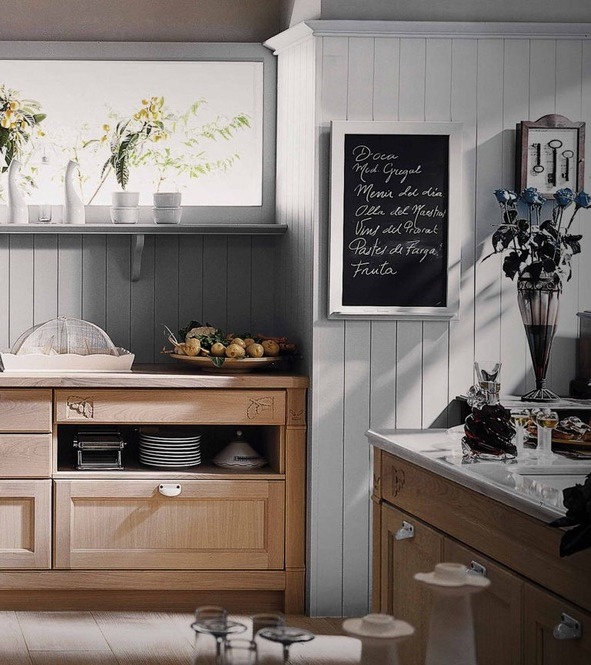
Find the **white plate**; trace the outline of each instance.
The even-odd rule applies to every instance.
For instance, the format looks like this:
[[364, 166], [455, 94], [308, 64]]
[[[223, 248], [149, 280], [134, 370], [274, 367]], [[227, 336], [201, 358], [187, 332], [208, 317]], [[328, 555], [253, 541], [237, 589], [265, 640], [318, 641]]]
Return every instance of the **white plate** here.
[[179, 468], [183, 467], [196, 466], [200, 464], [200, 461], [188, 463], [159, 463], [147, 461], [142, 461], [142, 464], [151, 466], [164, 467], [172, 467]]
[[173, 446], [168, 444], [153, 444], [144, 442], [140, 442], [140, 449], [157, 450], [169, 450], [173, 451], [194, 450], [200, 450], [200, 443], [177, 445]]
[[171, 443], [179, 442], [177, 443], [186, 442], [197, 442], [201, 440], [201, 436], [187, 437], [178, 437], [164, 436], [160, 437], [140, 434], [140, 439], [155, 443], [160, 442], [173, 442]]
[[175, 461], [191, 459], [200, 459], [202, 455], [198, 454], [189, 454], [176, 456], [170, 455], [151, 454], [147, 454], [140, 453], [140, 458], [152, 459], [156, 460], [157, 459], [165, 461], [167, 460], [171, 461]]

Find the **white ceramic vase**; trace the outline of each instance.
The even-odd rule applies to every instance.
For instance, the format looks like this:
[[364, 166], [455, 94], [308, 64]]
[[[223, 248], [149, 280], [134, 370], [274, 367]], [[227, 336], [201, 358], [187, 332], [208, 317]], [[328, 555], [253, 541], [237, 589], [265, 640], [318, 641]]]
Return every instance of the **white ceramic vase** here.
[[414, 578], [430, 586], [434, 594], [434, 604], [430, 620], [425, 665], [477, 665], [474, 627], [471, 603], [471, 594], [484, 590], [491, 582], [482, 575], [470, 572], [462, 564], [452, 563], [440, 563], [435, 566], [435, 571], [428, 573], [417, 573]]
[[29, 222], [28, 213], [28, 207], [22, 192], [19, 187], [17, 181], [21, 166], [19, 160], [13, 159], [10, 164], [8, 170], [8, 207], [7, 222], [10, 224], [26, 224]]
[[77, 190], [76, 183], [76, 171], [79, 167], [77, 162], [71, 160], [67, 163], [65, 178], [64, 223], [68, 224], [79, 225], [85, 224], [85, 211], [84, 204]]

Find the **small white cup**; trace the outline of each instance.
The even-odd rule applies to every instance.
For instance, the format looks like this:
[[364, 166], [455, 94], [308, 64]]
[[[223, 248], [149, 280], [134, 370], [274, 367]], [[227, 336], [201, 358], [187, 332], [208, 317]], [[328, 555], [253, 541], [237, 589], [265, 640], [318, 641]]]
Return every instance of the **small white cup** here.
[[181, 192], [157, 192], [153, 194], [153, 199], [154, 207], [163, 208], [175, 208], [181, 206], [181, 200], [182, 196]]

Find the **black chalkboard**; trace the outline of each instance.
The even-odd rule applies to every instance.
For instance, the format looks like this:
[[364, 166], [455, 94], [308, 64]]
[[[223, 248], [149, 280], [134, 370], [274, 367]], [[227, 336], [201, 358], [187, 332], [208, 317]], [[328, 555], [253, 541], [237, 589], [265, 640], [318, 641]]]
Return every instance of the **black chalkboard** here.
[[446, 134], [344, 134], [342, 248], [342, 306], [385, 307], [414, 307], [447, 308], [448, 287], [449, 164], [450, 137]]

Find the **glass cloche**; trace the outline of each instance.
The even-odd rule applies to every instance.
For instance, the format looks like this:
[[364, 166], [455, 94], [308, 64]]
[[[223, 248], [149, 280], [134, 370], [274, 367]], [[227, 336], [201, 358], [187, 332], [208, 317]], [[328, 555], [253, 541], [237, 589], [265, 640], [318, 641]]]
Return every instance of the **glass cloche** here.
[[91, 322], [69, 317], [59, 317], [36, 325], [24, 332], [13, 345], [9, 353], [0, 354], [5, 371], [15, 370], [40, 371], [126, 371], [130, 369], [135, 356], [124, 349], [116, 347], [106, 332]]

